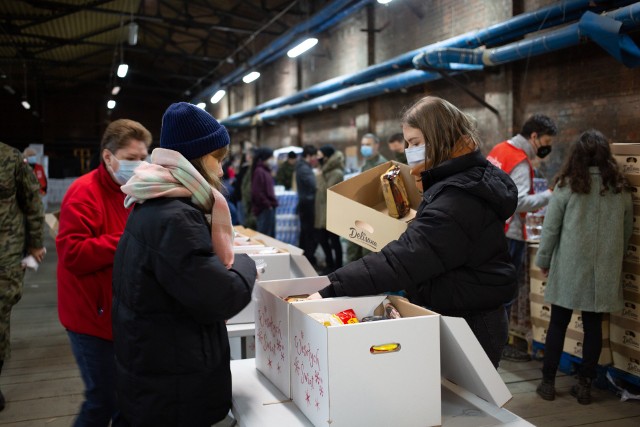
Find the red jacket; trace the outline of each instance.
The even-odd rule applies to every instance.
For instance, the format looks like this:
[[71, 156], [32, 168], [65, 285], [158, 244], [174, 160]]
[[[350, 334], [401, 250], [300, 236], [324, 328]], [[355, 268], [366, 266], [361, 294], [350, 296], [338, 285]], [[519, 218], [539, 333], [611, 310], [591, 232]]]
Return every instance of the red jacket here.
[[57, 277], [58, 281], [58, 310], [60, 321], [64, 327], [74, 332], [112, 340], [112, 322], [111, 317], [112, 295], [112, 271], [115, 252], [119, 240], [124, 230], [130, 210], [124, 208], [125, 195], [121, 192], [119, 184], [115, 183], [102, 163], [99, 168], [79, 178], [71, 185], [64, 198], [61, 205], [58, 234], [56, 240], [58, 259]]

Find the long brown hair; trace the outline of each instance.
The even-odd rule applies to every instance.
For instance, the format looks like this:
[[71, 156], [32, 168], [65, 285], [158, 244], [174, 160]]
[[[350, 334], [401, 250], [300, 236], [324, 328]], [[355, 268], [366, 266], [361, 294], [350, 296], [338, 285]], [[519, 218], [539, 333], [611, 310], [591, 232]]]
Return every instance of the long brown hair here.
[[225, 146], [205, 155], [201, 157], [190, 160], [191, 163], [195, 168], [212, 187], [219, 191], [222, 191], [223, 185], [220, 179], [215, 172], [213, 173], [206, 168], [204, 160], [207, 156], [212, 155], [222, 164], [223, 160], [227, 155], [229, 151], [229, 145]]
[[559, 187], [569, 186], [574, 193], [589, 194], [592, 180], [589, 171], [589, 167], [598, 167], [602, 178], [602, 185], [600, 189], [600, 196], [610, 190], [614, 193], [620, 193], [625, 187], [625, 181], [624, 177], [611, 153], [610, 147], [608, 142], [602, 133], [593, 128], [582, 133], [577, 141], [572, 144], [570, 151], [561, 168], [555, 180]]
[[424, 137], [426, 145], [425, 154], [434, 167], [447, 160], [451, 159], [457, 142], [463, 138], [467, 142], [471, 142], [476, 150], [480, 145], [480, 140], [475, 128], [475, 120], [444, 99], [432, 96], [428, 96], [421, 99], [407, 109], [401, 117], [401, 123], [420, 130]]

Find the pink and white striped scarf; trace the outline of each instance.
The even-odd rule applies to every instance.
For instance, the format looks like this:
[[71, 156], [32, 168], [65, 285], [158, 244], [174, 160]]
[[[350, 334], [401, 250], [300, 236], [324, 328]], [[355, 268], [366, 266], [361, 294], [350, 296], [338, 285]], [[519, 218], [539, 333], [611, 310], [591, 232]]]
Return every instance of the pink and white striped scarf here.
[[191, 201], [205, 212], [211, 212], [211, 235], [213, 248], [215, 253], [226, 267], [230, 268], [234, 262], [233, 241], [234, 233], [228, 205], [223, 195], [209, 184], [188, 160], [182, 156], [179, 152], [162, 148], [157, 148], [152, 151], [151, 159], [152, 163], [144, 162], [134, 170], [134, 175], [121, 189], [127, 196], [124, 203], [127, 208], [136, 203], [143, 203], [147, 200], [162, 197], [191, 197]]

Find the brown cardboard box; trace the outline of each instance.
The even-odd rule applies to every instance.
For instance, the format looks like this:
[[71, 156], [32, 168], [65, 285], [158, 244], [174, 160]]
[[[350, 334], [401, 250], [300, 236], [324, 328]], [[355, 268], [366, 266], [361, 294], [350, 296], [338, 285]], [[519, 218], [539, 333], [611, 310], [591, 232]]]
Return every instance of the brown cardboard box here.
[[543, 320], [536, 318], [531, 318], [532, 328], [532, 337], [534, 341], [545, 344], [546, 338], [548, 332], [549, 322], [545, 320]]
[[[566, 353], [582, 358], [583, 352], [583, 342], [584, 338], [583, 334], [568, 328], [565, 338], [563, 350]], [[606, 365], [612, 363], [612, 356], [611, 345], [609, 339], [603, 337], [601, 354], [597, 364], [601, 365]], [[603, 331], [605, 326], [605, 322], [603, 322]], [[606, 326], [608, 330], [608, 322]]]
[[640, 154], [633, 155], [627, 154], [622, 155], [613, 155], [616, 161], [622, 170], [624, 174], [640, 175]]
[[[393, 161], [389, 161], [329, 188], [327, 194], [327, 229], [336, 234], [371, 251], [379, 251], [388, 243], [397, 239], [406, 229], [410, 221], [415, 217], [416, 211], [421, 202], [422, 198], [415, 185], [415, 177], [410, 176], [410, 168], [406, 165]], [[409, 214], [399, 220], [389, 216], [380, 183], [380, 176], [394, 164], [400, 167], [402, 176], [407, 192], [411, 209]]]
[[628, 292], [632, 294], [638, 294], [640, 297], [640, 272], [636, 272], [633, 270], [640, 270], [640, 265], [635, 265], [636, 268], [630, 268], [627, 264], [623, 264], [622, 283], [623, 291]]
[[635, 351], [640, 351], [640, 323], [618, 316], [612, 315], [610, 323], [610, 339], [612, 343], [621, 344]]
[[629, 242], [626, 253], [622, 259], [627, 263], [640, 264], [640, 236], [636, 235], [632, 235]]
[[611, 152], [615, 155], [640, 155], [640, 143], [612, 143], [611, 146]]
[[539, 296], [544, 297], [544, 290], [546, 287], [547, 282], [546, 278], [543, 280], [530, 276], [530, 291], [531, 293]]
[[55, 211], [57, 212], [49, 213], [45, 214], [45, 221], [49, 227], [49, 232], [51, 236], [55, 239], [57, 235], [59, 223], [59, 219], [60, 211]]
[[619, 343], [611, 342], [611, 346], [613, 362], [614, 367], [622, 370], [637, 376], [640, 376], [640, 351], [636, 351]]
[[628, 291], [623, 291], [624, 305], [624, 309], [620, 312], [614, 314], [636, 322], [640, 322], [640, 294], [636, 294]]

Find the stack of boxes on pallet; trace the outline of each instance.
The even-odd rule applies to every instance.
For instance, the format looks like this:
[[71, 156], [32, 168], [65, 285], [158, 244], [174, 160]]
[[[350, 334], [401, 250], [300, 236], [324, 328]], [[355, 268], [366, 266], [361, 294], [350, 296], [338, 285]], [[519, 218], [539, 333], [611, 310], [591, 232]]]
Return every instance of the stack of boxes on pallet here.
[[[544, 291], [546, 286], [547, 280], [540, 270], [535, 264], [535, 258], [537, 251], [538, 245], [529, 244], [529, 266], [530, 288], [531, 319], [533, 338], [534, 341], [545, 344], [551, 313], [551, 304], [544, 301]], [[574, 311], [567, 330], [564, 343], [563, 352], [582, 359], [584, 337], [583, 324], [580, 311]], [[602, 326], [602, 335], [603, 339], [602, 348], [599, 361], [599, 365], [606, 365], [612, 363], [612, 346], [609, 339], [609, 316], [605, 315]], [[640, 275], [640, 263], [638, 271]]]
[[633, 190], [632, 195], [634, 210], [633, 219], [634, 223], [633, 232], [623, 266], [623, 286], [624, 308], [621, 312], [611, 315], [611, 345], [614, 367], [640, 377], [640, 144], [612, 144], [612, 151], [616, 160], [623, 170], [627, 179]]

